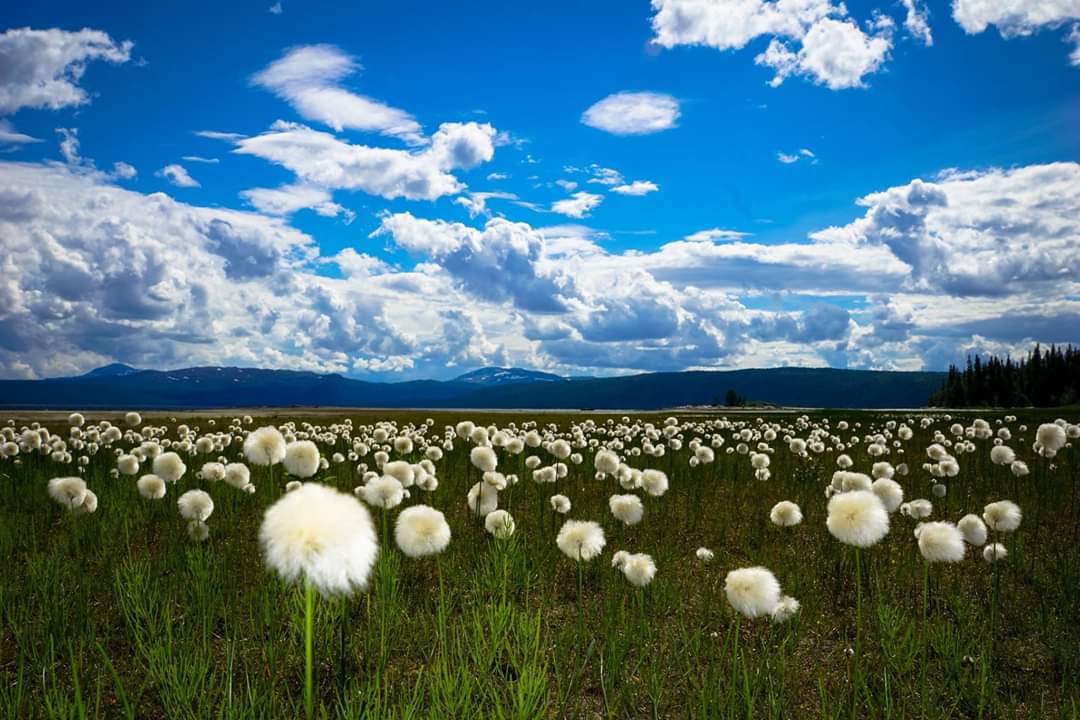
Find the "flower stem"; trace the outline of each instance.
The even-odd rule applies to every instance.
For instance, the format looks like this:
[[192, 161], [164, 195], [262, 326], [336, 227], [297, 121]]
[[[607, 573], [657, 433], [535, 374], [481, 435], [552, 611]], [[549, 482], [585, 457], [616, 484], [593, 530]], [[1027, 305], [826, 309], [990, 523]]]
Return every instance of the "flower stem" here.
[[314, 716], [313, 691], [313, 641], [314, 611], [314, 588], [309, 580], [305, 585], [305, 693], [304, 697], [305, 705], [305, 713], [307, 720], [312, 720]]

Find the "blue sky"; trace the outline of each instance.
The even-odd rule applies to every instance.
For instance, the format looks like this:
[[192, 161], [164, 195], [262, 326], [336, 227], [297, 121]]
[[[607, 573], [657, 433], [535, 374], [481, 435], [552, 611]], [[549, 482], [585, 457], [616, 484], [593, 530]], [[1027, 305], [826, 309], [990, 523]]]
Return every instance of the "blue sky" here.
[[1026, 0], [831, 4], [828, 0], [656, 0], [650, 2], [302, 4], [253, 4], [27, 4], [0, 12], [0, 210], [0, 241], [9, 254], [0, 306], [0, 374], [7, 377], [71, 374], [114, 360], [153, 368], [216, 363], [306, 368], [377, 378], [448, 377], [484, 364], [515, 364], [575, 374], [790, 364], [937, 369], [971, 351], [1020, 352], [1033, 341], [1080, 341], [1076, 267], [1080, 266], [1080, 4]]

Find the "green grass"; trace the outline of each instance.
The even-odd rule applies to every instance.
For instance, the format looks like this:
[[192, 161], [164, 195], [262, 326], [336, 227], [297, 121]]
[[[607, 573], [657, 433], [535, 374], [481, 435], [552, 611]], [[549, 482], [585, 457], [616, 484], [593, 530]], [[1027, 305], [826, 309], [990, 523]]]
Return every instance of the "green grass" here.
[[[1076, 493], [1080, 448], [1064, 449], [1049, 467], [1030, 451], [1036, 425], [1056, 416], [1020, 410], [1010, 445], [1033, 471], [1020, 481], [989, 462], [989, 441], [975, 441], [978, 452], [958, 456], [961, 469], [931, 519], [954, 521], [996, 499], [1014, 499], [1025, 511], [1020, 531], [1004, 538], [1010, 556], [999, 565], [1000, 600], [992, 621], [993, 570], [975, 550], [959, 565], [930, 567], [924, 628], [924, 566], [913, 536], [914, 521], [895, 513], [887, 539], [860, 554], [861, 593], [855, 586], [855, 555], [826, 532], [824, 488], [835, 468], [835, 451], [799, 460], [777, 438], [769, 482], [754, 481], [747, 457], [718, 451], [715, 465], [689, 468], [686, 442], [702, 433], [684, 430], [684, 449], [660, 459], [619, 455], [631, 465], [665, 470], [672, 487], [662, 499], [645, 496], [645, 519], [636, 527], [622, 528], [609, 513], [606, 499], [624, 491], [613, 481], [592, 478], [592, 451], [558, 485], [534, 485], [520, 464], [529, 453], [551, 460], [542, 449], [500, 459], [500, 470], [523, 478], [499, 497], [515, 518], [518, 531], [508, 542], [493, 540], [465, 507], [465, 492], [478, 475], [466, 469], [468, 445], [460, 441], [437, 465], [440, 485], [432, 494], [414, 488], [405, 505], [424, 502], [444, 511], [454, 533], [449, 549], [437, 558], [410, 560], [393, 547], [383, 547], [366, 592], [345, 600], [316, 599], [314, 610], [314, 712], [317, 717], [426, 718], [650, 717], [737, 718], [1075, 718], [1080, 708], [1080, 507]], [[254, 496], [194, 478], [204, 458], [187, 459], [188, 472], [160, 503], [141, 499], [131, 478], [109, 478], [115, 454], [102, 446], [83, 475], [101, 502], [96, 514], [73, 516], [49, 499], [45, 486], [50, 477], [75, 473], [40, 456], [0, 460], [0, 704], [3, 718], [291, 718], [304, 716], [304, 594], [267, 570], [256, 538], [263, 511], [280, 495], [286, 479], [278, 467], [270, 489], [265, 470], [253, 468]], [[727, 570], [764, 564], [803, 608], [785, 625], [736, 618], [722, 591]], [[903, 482], [906, 498], [931, 497], [928, 475], [920, 469], [933, 428], [947, 432], [948, 422], [921, 431], [915, 414], [833, 413], [808, 416], [863, 423], [841, 435], [864, 435], [890, 419], [914, 418], [915, 436], [887, 459], [913, 468]], [[568, 517], [600, 521], [609, 541], [602, 556], [585, 565], [580, 594], [577, 565], [559, 553], [553, 539], [562, 521], [546, 501], [558, 491], [574, 503]], [[402, 427], [434, 417], [434, 434], [463, 417], [493, 423], [552, 422], [563, 432], [588, 419], [603, 428], [607, 415], [387, 412], [350, 414], [355, 427], [390, 419]], [[191, 543], [174, 503], [183, 490], [208, 489], [216, 503], [206, 544]], [[658, 574], [645, 590], [634, 589], [609, 562], [616, 549], [652, 554]], [[806, 519], [793, 529], [771, 525], [767, 512], [780, 499], [798, 502]], [[359, 480], [348, 462], [315, 477], [349, 492]], [[228, 426], [220, 415], [213, 429], [207, 417], [147, 418], [154, 425], [186, 423], [208, 433]], [[328, 426], [346, 414], [259, 418], [247, 428], [292, 420]], [[728, 414], [732, 422], [754, 424], [756, 416], [794, 428], [797, 414]], [[862, 443], [848, 451], [858, 471], [869, 472], [871, 462]], [[709, 565], [693, 557], [700, 545], [717, 553]], [[690, 428], [717, 415], [679, 415]], [[66, 423], [57, 417], [44, 424], [67, 437]], [[661, 425], [664, 415], [643, 415], [634, 419]], [[241, 450], [235, 442], [225, 453], [231, 462]], [[861, 596], [862, 633], [854, 626]], [[341, 441], [323, 454], [349, 450]], [[1005, 412], [973, 414], [993, 421]]]

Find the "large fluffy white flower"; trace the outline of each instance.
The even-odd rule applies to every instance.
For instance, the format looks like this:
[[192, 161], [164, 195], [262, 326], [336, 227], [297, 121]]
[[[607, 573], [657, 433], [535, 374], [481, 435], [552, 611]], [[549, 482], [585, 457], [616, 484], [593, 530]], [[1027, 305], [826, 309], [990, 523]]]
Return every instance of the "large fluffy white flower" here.
[[917, 532], [919, 550], [928, 562], [958, 562], [963, 559], [966, 548], [963, 535], [959, 529], [951, 523], [938, 521], [921, 524]]
[[744, 616], [751, 619], [771, 614], [779, 602], [780, 596], [780, 586], [773, 573], [763, 567], [751, 567], [731, 571], [727, 574], [725, 582], [725, 591], [728, 601], [735, 610]]
[[52, 499], [69, 510], [74, 510], [83, 504], [86, 499], [88, 491], [86, 484], [80, 477], [58, 477], [50, 480], [48, 484], [48, 492]]
[[983, 520], [976, 515], [972, 514], [967, 514], [958, 521], [957, 526], [967, 543], [977, 547], [983, 546], [987, 538], [987, 528]]
[[140, 477], [136, 483], [138, 491], [143, 498], [156, 500], [165, 497], [167, 487], [165, 481], [156, 475], [152, 474], [147, 474]]
[[625, 494], [623, 495], [614, 495], [609, 498], [609, 505], [612, 515], [617, 519], [627, 525], [634, 525], [640, 522], [643, 516], [644, 510], [643, 504], [641, 500], [638, 496], [631, 494]]
[[844, 543], [859, 547], [868, 547], [878, 543], [889, 531], [889, 516], [881, 500], [872, 491], [862, 490], [833, 495], [828, 504], [827, 527], [832, 535]]
[[409, 557], [418, 558], [437, 554], [445, 550], [451, 539], [451, 530], [442, 512], [425, 505], [417, 505], [405, 509], [398, 515], [395, 526], [395, 539], [399, 548]]
[[358, 494], [367, 504], [384, 509], [390, 509], [400, 504], [404, 498], [404, 490], [399, 480], [391, 476], [383, 475], [372, 479], [358, 490]]
[[486, 515], [484, 523], [486, 531], [496, 538], [501, 540], [509, 538], [514, 533], [516, 526], [512, 516], [505, 510], [498, 509], [491, 512]]
[[644, 587], [650, 583], [656, 574], [656, 566], [654, 560], [650, 555], [643, 553], [636, 553], [628, 556], [621, 565], [621, 570], [628, 581], [633, 585], [637, 587]]
[[183, 462], [178, 454], [174, 452], [164, 452], [153, 459], [153, 474], [157, 475], [167, 482], [175, 483], [181, 478], [186, 471], [186, 466]]
[[318, 483], [307, 483], [297, 490], [283, 495], [265, 514], [259, 535], [268, 565], [288, 582], [309, 582], [323, 596], [347, 594], [364, 587], [378, 552], [376, 536], [368, 510], [355, 498]]
[[983, 518], [990, 529], [999, 532], [1013, 532], [1019, 527], [1022, 517], [1021, 509], [1014, 502], [1003, 500], [988, 504], [984, 508]]
[[280, 463], [286, 458], [286, 441], [280, 432], [274, 426], [264, 426], [253, 431], [244, 439], [243, 450], [244, 454], [248, 461], [258, 466], [268, 466]]
[[183, 518], [192, 521], [205, 522], [213, 512], [214, 504], [210, 495], [203, 490], [193, 489], [182, 494], [177, 502], [180, 513]]
[[308, 440], [301, 440], [287, 444], [283, 461], [284, 467], [290, 475], [301, 478], [311, 478], [320, 468], [320, 454], [316, 445]]
[[871, 490], [881, 501], [888, 513], [893, 513], [899, 508], [903, 501], [903, 489], [901, 485], [891, 478], [879, 478], [872, 483]]
[[770, 512], [770, 520], [776, 525], [783, 527], [788, 527], [796, 525], [802, 522], [803, 516], [800, 508], [796, 503], [789, 501], [782, 501], [774, 505]]
[[593, 559], [601, 553], [606, 543], [604, 532], [602, 528], [598, 523], [591, 521], [567, 520], [561, 528], [557, 536], [556, 543], [560, 550], [571, 559], [585, 561]]
[[484, 482], [480, 482], [473, 485], [467, 495], [467, 503], [470, 510], [474, 515], [478, 515], [485, 516], [494, 511], [498, 505], [498, 490], [493, 486]]

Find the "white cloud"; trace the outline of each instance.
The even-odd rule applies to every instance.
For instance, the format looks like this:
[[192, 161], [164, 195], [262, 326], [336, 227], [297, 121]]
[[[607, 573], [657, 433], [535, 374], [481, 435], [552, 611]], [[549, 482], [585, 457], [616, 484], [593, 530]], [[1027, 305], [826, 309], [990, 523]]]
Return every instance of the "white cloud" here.
[[194, 134], [198, 136], [210, 139], [226, 141], [232, 142], [241, 140], [247, 138], [243, 134], [231, 132], [225, 132], [206, 130], [194, 131]]
[[61, 139], [60, 144], [60, 151], [66, 162], [71, 165], [79, 165], [83, 163], [83, 159], [80, 157], [79, 150], [80, 145], [77, 128], [56, 128], [56, 132], [60, 135]]
[[252, 83], [269, 90], [291, 104], [302, 117], [325, 124], [339, 132], [346, 128], [379, 133], [400, 138], [412, 144], [424, 144], [424, 140], [419, 123], [408, 113], [365, 96], [353, 93], [340, 86], [341, 81], [362, 69], [353, 57], [333, 45], [308, 45], [291, 49], [283, 56], [252, 77]]
[[774, 38], [764, 52], [755, 58], [755, 63], [773, 68], [776, 74], [769, 84], [776, 88], [788, 77], [802, 75], [833, 90], [864, 87], [863, 77], [878, 70], [886, 58], [892, 42], [885, 36], [867, 36], [852, 20], [842, 21], [826, 18], [815, 23], [802, 38], [799, 50], [792, 50], [787, 43]]
[[802, 148], [796, 153], [786, 153], [781, 151], [777, 153], [777, 157], [778, 161], [784, 164], [793, 164], [804, 158], [806, 158], [813, 163], [817, 163], [816, 154], [807, 148]]
[[933, 40], [929, 22], [929, 9], [919, 0], [902, 0], [906, 13], [904, 23], [905, 27], [910, 34], [927, 46], [933, 46]]
[[580, 191], [575, 193], [569, 198], [557, 201], [552, 204], [551, 209], [554, 212], [575, 218], [582, 218], [587, 216], [589, 212], [599, 205], [603, 201], [603, 196], [586, 192]]
[[466, 209], [470, 217], [473, 218], [480, 215], [489, 216], [491, 212], [486, 208], [486, 203], [488, 199], [518, 200], [518, 196], [512, 193], [495, 191], [497, 192], [471, 192], [466, 195], [455, 198], [453, 202], [460, 205]]
[[57, 109], [85, 104], [89, 101], [89, 95], [79, 84], [89, 63], [98, 60], [113, 63], [128, 62], [133, 44], [129, 41], [116, 42], [105, 32], [89, 29], [72, 32], [56, 29], [38, 30], [23, 28], [7, 30], [0, 35], [0, 114], [13, 114], [22, 108]]
[[575, 190], [578, 186], [578, 182], [562, 179], [558, 179], [553, 182], [558, 186], [567, 192], [571, 192]]
[[1071, 65], [1080, 67], [1080, 23], [1073, 26], [1067, 39], [1075, 45], [1069, 57]]
[[727, 229], [715, 228], [695, 232], [685, 238], [689, 242], [697, 242], [721, 240], [738, 240], [750, 236], [750, 233]]
[[638, 135], [655, 133], [675, 127], [680, 115], [679, 101], [669, 95], [650, 92], [621, 92], [609, 96], [599, 101], [586, 110], [581, 117], [581, 123], [617, 135]]
[[12, 124], [8, 121], [0, 119], [0, 145], [17, 145], [35, 143], [41, 142], [41, 139], [17, 132]]
[[[278, 216], [183, 204], [160, 192], [146, 195], [124, 189], [85, 160], [80, 163], [0, 163], [0, 270], [0, 376], [73, 374], [114, 359], [148, 367], [226, 364], [417, 376], [443, 374], [456, 364], [520, 364], [573, 372], [652, 370], [790, 363], [915, 368], [947, 362], [965, 347], [1017, 347], [1028, 339], [1072, 339], [1080, 329], [1080, 285], [1072, 271], [1080, 262], [1080, 164], [1067, 163], [945, 174], [872, 193], [859, 200], [863, 216], [801, 239], [756, 241], [737, 229], [711, 228], [651, 250], [608, 250], [608, 236], [577, 224], [539, 228], [494, 217], [478, 227], [399, 213], [382, 215], [373, 237], [414, 260], [397, 268], [370, 246], [320, 258], [316, 242]], [[301, 205], [330, 199], [316, 190]]]
[[175, 186], [187, 188], [200, 187], [200, 184], [193, 178], [192, 178], [184, 167], [178, 164], [170, 164], [157, 171], [156, 175], [167, 180]]
[[137, 174], [136, 168], [126, 162], [118, 161], [113, 163], [113, 169], [111, 175], [117, 179], [128, 180], [135, 178]]
[[954, 0], [952, 8], [954, 18], [968, 34], [982, 33], [990, 25], [995, 25], [1004, 39], [1030, 35], [1041, 29], [1056, 27], [1068, 22], [1080, 19], [1080, 3], [1076, 0]]
[[620, 185], [611, 188], [611, 192], [633, 196], [642, 196], [659, 190], [659, 186], [650, 181], [634, 180], [632, 183]]
[[486, 179], [490, 181], [496, 181], [505, 180], [510, 178], [510, 174], [495, 172], [487, 174]]
[[758, 37], [772, 37], [767, 49], [754, 59], [757, 64], [771, 67], [777, 72], [770, 84], [778, 87], [788, 76], [801, 75], [833, 90], [865, 86], [864, 77], [877, 71], [883, 63], [891, 46], [891, 21], [879, 15], [876, 24], [876, 36], [867, 35], [848, 15], [844, 3], [834, 5], [830, 0], [800, 0], [793, 2], [765, 0], [715, 0], [711, 2], [696, 0], [652, 0], [654, 43], [669, 49], [681, 45], [703, 45], [724, 51], [741, 49]]
[[253, 207], [265, 214], [277, 216], [286, 216], [302, 209], [311, 209], [318, 214], [325, 217], [334, 217], [342, 214], [347, 224], [354, 219], [355, 214], [333, 201], [331, 192], [318, 186], [298, 184], [291, 184], [272, 189], [266, 188], [253, 188], [240, 193]]
[[278, 121], [268, 132], [236, 141], [236, 153], [257, 156], [287, 168], [306, 184], [332, 189], [360, 190], [389, 199], [433, 200], [444, 195], [455, 195], [466, 188], [452, 173], [453, 169], [468, 169], [491, 159], [494, 154], [493, 139], [496, 131], [491, 125], [473, 123], [444, 123], [433, 136], [430, 146], [419, 152], [349, 144], [329, 134], [302, 125]]
[[594, 163], [584, 170], [593, 176], [587, 181], [591, 183], [605, 185], [617, 185], [623, 182], [623, 175], [616, 170], [600, 166]]
[[910, 268], [909, 287], [954, 295], [1005, 295], [1036, 287], [1048, 293], [1063, 292], [1076, 283], [1075, 270], [1080, 264], [1080, 163], [1053, 163], [1006, 170], [994, 169], [978, 172], [949, 172], [930, 182], [919, 180], [862, 197], [857, 203], [869, 209], [863, 217], [845, 226], [821, 230], [812, 237], [886, 248]]
[[275, 15], [279, 15], [283, 13], [283, 7], [281, 1], [276, 2], [268, 8], [268, 12]]
[[188, 162], [192, 162], [208, 164], [217, 164], [221, 161], [217, 158], [211, 158], [194, 155], [184, 155], [181, 159]]

